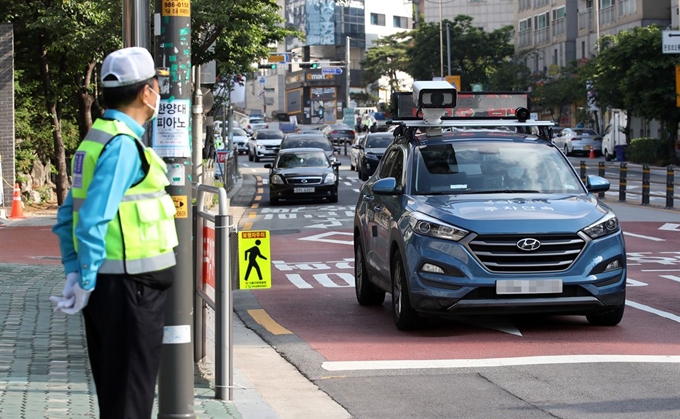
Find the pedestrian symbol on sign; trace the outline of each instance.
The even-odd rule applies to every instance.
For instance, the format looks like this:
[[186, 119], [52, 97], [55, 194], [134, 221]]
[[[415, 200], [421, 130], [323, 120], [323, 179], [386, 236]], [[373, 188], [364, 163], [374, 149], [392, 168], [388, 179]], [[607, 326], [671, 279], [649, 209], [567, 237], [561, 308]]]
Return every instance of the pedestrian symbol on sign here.
[[239, 259], [239, 271], [240, 289], [256, 289], [271, 288], [271, 272], [269, 231], [240, 231], [238, 239]]
[[266, 80], [264, 76], [261, 76], [259, 79], [259, 84], [264, 85], [266, 84]]

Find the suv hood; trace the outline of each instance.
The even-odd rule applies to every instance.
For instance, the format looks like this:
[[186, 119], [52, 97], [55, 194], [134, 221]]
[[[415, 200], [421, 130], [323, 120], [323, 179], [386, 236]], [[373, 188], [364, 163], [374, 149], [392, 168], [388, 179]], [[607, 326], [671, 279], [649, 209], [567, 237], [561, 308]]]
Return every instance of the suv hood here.
[[594, 196], [585, 194], [576, 195], [572, 194], [505, 194], [502, 199], [498, 194], [490, 195], [479, 194], [471, 196], [455, 195], [427, 196], [421, 195], [411, 196], [409, 204], [412, 210], [427, 214], [450, 224], [481, 234], [504, 234], [552, 232], [575, 232], [597, 221], [607, 213], [609, 209], [606, 205], [600, 203]]
[[280, 145], [282, 139], [258, 139], [255, 141], [259, 144], [266, 145], [264, 146], [270, 145], [268, 146], [276, 145]]

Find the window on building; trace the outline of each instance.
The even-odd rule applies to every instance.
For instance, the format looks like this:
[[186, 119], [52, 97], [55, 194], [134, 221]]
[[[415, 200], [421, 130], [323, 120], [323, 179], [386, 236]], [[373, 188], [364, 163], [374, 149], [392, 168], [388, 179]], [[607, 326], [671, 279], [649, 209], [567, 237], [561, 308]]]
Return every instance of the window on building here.
[[582, 41], [581, 44], [581, 57], [586, 57], [586, 46], [585, 41]]
[[394, 16], [393, 17], [393, 26], [399, 28], [408, 28], [408, 20], [406, 17]]
[[535, 21], [535, 25], [534, 26], [536, 30], [538, 30], [546, 28], [549, 26], [549, 12], [547, 12], [534, 16]]
[[552, 10], [552, 17], [553, 21], [559, 20], [560, 19], [564, 19], [566, 16], [566, 7], [561, 7]]
[[600, 7], [603, 8], [614, 6], [615, 0], [600, 0]]
[[554, 50], [553, 59], [553, 64], [558, 64], [558, 50], [556, 49]]
[[526, 31], [531, 30], [531, 20], [529, 17], [528, 19], [520, 20], [519, 23], [519, 32], [523, 32]]
[[372, 25], [385, 26], [385, 15], [383, 14], [371, 13], [370, 19], [372, 19], [370, 21]]

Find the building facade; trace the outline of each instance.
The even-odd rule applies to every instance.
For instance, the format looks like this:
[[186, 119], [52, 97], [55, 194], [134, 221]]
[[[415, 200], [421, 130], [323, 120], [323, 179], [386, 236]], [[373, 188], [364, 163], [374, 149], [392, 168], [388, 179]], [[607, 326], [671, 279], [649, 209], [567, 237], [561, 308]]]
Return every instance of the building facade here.
[[458, 15], [466, 15], [473, 18], [473, 26], [488, 32], [510, 25], [514, 25], [515, 21], [516, 5], [516, 0], [418, 0], [419, 8], [423, 17], [425, 22], [438, 22], [442, 20], [451, 20]]
[[[282, 112], [295, 117], [300, 124], [317, 124], [332, 123], [342, 118], [342, 114], [348, 103], [348, 92], [366, 91], [362, 81], [362, 63], [367, 48], [372, 46], [374, 40], [382, 36], [412, 28], [412, 5], [410, 1], [403, 1], [386, 11], [384, 1], [378, 0], [278, 0], [282, 16], [286, 21], [287, 26], [296, 28], [305, 34], [305, 39], [290, 38], [272, 48], [272, 55], [276, 55], [277, 65], [275, 69], [263, 69], [247, 82], [246, 108], [261, 110], [270, 118]], [[317, 68], [302, 68], [299, 63], [315, 63]]]

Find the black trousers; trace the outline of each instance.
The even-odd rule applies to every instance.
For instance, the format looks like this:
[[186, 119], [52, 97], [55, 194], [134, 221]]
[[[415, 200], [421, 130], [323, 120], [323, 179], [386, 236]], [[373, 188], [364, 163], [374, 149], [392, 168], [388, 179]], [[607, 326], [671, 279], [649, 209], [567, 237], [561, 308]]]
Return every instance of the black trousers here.
[[136, 280], [131, 275], [114, 275], [98, 274], [96, 286], [90, 297], [88, 304], [83, 311], [85, 322], [88, 352], [96, 388], [101, 419], [147, 419], [151, 418], [162, 345], [166, 291], [152, 288]]

